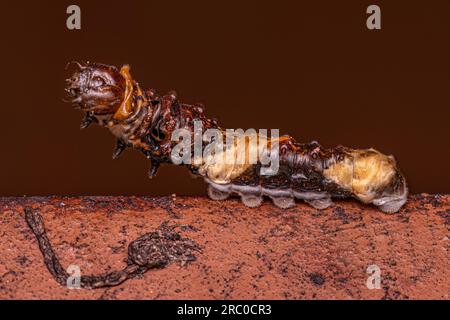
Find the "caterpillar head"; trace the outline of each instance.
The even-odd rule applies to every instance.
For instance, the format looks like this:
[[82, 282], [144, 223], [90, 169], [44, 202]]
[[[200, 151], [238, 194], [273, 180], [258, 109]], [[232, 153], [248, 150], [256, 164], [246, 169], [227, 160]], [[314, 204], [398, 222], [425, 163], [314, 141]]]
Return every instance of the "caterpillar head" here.
[[381, 153], [374, 149], [365, 149], [361, 150], [347, 150], [342, 161], [337, 163], [324, 171], [324, 175], [329, 179], [353, 193], [355, 197], [365, 203], [371, 203], [379, 207], [383, 212], [390, 213], [397, 212], [407, 200], [408, 190], [405, 179], [398, 169], [396, 162], [393, 156], [388, 156]]
[[66, 80], [67, 85], [65, 90], [68, 96], [67, 100], [77, 107], [96, 116], [113, 115], [119, 110], [124, 100], [127, 87], [127, 80], [124, 74], [128, 71], [127, 66], [125, 72], [119, 71], [116, 67], [102, 64], [89, 63], [74, 63], [77, 68], [71, 77]]

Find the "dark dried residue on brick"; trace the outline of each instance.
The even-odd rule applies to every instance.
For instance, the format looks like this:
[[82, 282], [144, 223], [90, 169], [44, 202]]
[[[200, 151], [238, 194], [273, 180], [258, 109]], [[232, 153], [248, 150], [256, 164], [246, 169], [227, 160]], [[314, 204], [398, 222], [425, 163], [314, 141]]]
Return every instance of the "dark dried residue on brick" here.
[[319, 286], [323, 285], [325, 282], [325, 280], [322, 274], [318, 273], [312, 273], [309, 275], [311, 282], [318, 286]]
[[[102, 275], [82, 275], [80, 281], [81, 288], [98, 288], [115, 286], [120, 284], [128, 279], [133, 278], [146, 272], [150, 269], [156, 268], [160, 269], [165, 267], [172, 262], [179, 262], [183, 265], [196, 260], [194, 252], [199, 252], [200, 248], [192, 239], [182, 237], [175, 229], [179, 226], [171, 226], [165, 221], [157, 230], [145, 234], [130, 243], [128, 247], [128, 255], [127, 266], [121, 270]], [[25, 210], [25, 218], [30, 228], [38, 240], [39, 246], [43, 256], [45, 265], [57, 282], [63, 286], [67, 285], [69, 274], [62, 266], [47, 236], [43, 218], [38, 209], [27, 208]]]

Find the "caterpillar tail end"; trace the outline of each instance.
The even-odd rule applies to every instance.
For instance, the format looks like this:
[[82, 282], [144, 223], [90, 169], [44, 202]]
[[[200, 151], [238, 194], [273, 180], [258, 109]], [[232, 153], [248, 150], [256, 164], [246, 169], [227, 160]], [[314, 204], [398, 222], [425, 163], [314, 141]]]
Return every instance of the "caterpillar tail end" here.
[[354, 159], [354, 174], [352, 183], [352, 187], [355, 193], [360, 200], [366, 203], [370, 203], [376, 206], [385, 213], [394, 213], [399, 211], [407, 201], [408, 191], [406, 180], [400, 171], [394, 157], [384, 155], [373, 149], [370, 149], [363, 152], [358, 152]]
[[408, 188], [404, 177], [398, 167], [395, 158], [381, 153], [374, 149], [361, 149], [357, 150], [347, 150], [344, 160], [324, 171], [325, 177], [335, 182], [340, 186], [351, 191], [354, 197], [366, 204], [372, 204], [376, 206], [382, 211], [386, 213], [394, 213], [400, 210], [407, 200], [408, 194]]

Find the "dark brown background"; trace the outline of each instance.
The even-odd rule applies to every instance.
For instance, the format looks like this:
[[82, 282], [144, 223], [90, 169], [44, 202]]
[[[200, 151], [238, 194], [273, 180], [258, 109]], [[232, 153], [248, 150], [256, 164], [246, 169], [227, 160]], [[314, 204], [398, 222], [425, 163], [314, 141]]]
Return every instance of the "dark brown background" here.
[[[119, 65], [129, 62], [134, 76], [143, 86], [156, 88], [161, 94], [175, 88], [183, 102], [203, 102], [209, 116], [216, 117], [226, 128], [278, 128], [302, 141], [317, 140], [326, 147], [341, 144], [354, 147], [374, 147], [397, 158], [413, 192], [449, 193], [450, 153], [448, 138], [450, 71], [450, 1], [273, 1], [266, 3], [259, 1], [128, 1], [74, 1], [82, 8], [82, 31], [70, 31], [65, 28], [66, 8], [72, 1], [39, 1], [15, 2], [2, 9], [2, 146], [0, 195], [88, 194], [203, 194], [205, 189], [201, 179], [194, 179], [182, 168], [164, 167], [154, 180], [147, 180], [147, 160], [137, 152], [128, 151], [116, 162], [111, 159], [114, 140], [107, 130], [96, 127], [81, 132], [78, 128], [81, 114], [62, 102], [66, 61], [87, 60]], [[369, 31], [366, 27], [366, 7], [376, 3], [382, 8], [382, 31]]]

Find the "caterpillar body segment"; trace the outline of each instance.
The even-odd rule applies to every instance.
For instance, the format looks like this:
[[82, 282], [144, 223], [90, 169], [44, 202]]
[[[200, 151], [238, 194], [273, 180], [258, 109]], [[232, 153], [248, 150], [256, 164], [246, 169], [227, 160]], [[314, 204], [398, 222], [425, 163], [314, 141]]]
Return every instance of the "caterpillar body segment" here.
[[[316, 142], [306, 143], [298, 143], [289, 135], [270, 139], [255, 132], [254, 136], [236, 136], [232, 144], [221, 151], [211, 153], [205, 158], [198, 158], [194, 156], [189, 164], [182, 164], [194, 173], [203, 177], [208, 184], [208, 196], [215, 200], [224, 200], [233, 194], [240, 196], [244, 204], [250, 207], [257, 207], [261, 205], [264, 197], [270, 198], [276, 206], [286, 209], [295, 205], [295, 199], [302, 200], [317, 209], [325, 209], [332, 205], [332, 198], [355, 198], [364, 203], [373, 204], [383, 211], [389, 213], [397, 212], [407, 200], [408, 191], [405, 180], [398, 168], [394, 158], [383, 154], [374, 149], [353, 149], [340, 146], [327, 149]], [[92, 123], [108, 128], [117, 139], [116, 147], [113, 152], [113, 158], [117, 158], [126, 148], [131, 147], [140, 151], [150, 160], [151, 166], [148, 174], [150, 178], [156, 175], [160, 164], [172, 163], [171, 154], [178, 142], [172, 139], [172, 135], [176, 129], [184, 129], [195, 141], [195, 123], [201, 123], [203, 130], [217, 129], [224, 141], [226, 131], [220, 128], [216, 120], [207, 118], [204, 114], [204, 107], [199, 104], [191, 105], [179, 103], [175, 91], [161, 97], [152, 89], [143, 92], [138, 83], [131, 77], [129, 66], [124, 66], [120, 70], [113, 66], [95, 63], [78, 64], [71, 78], [67, 79], [66, 91], [70, 102], [85, 114], [80, 128], [86, 128]], [[279, 161], [279, 168], [276, 173], [269, 175], [262, 174], [261, 169], [265, 166], [259, 161], [251, 161], [246, 157], [254, 152], [260, 152], [261, 142], [270, 150], [276, 149]], [[245, 161], [238, 161], [240, 156], [244, 156]], [[225, 157], [232, 161], [223, 161]]]

